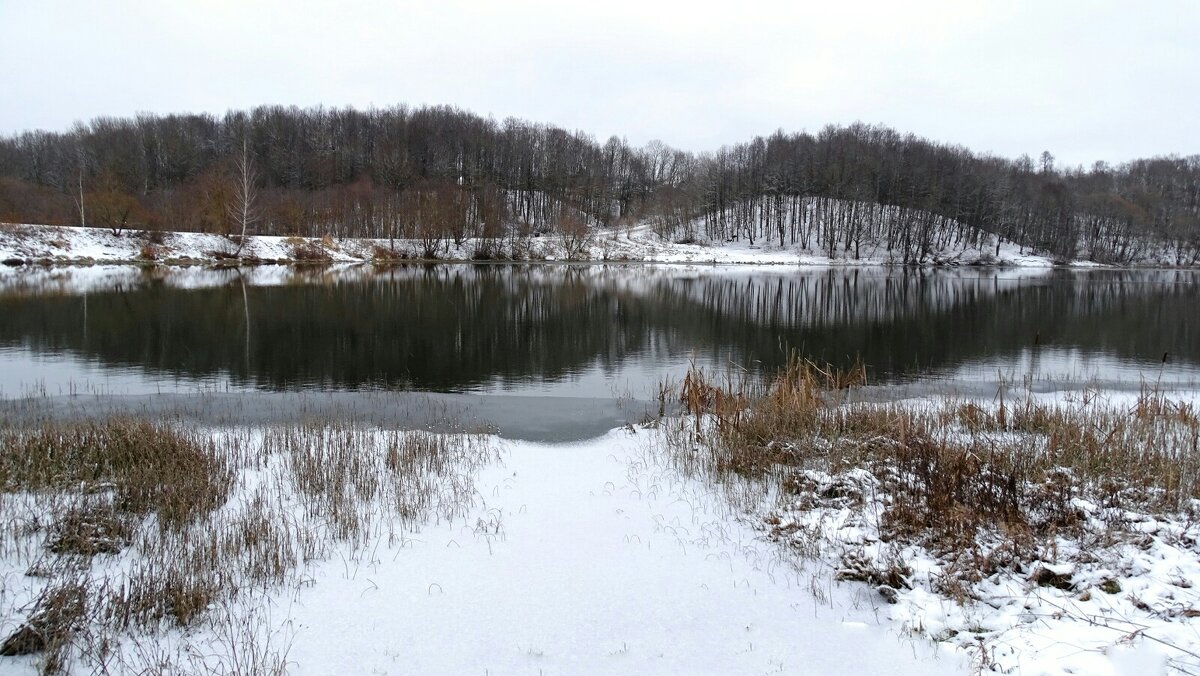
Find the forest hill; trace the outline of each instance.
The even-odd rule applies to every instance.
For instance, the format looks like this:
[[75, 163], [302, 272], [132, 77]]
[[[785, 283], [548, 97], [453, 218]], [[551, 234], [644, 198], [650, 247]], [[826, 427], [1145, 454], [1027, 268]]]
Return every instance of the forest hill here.
[[1153, 248], [1177, 264], [1193, 264], [1200, 253], [1200, 156], [1142, 159], [1115, 166], [1098, 162], [1088, 169], [1058, 169], [1051, 154], [1009, 160], [871, 125], [828, 126], [817, 134], [780, 132], [708, 153], [688, 153], [654, 141], [639, 149], [614, 136], [602, 144], [586, 134], [514, 119], [499, 122], [451, 107], [398, 107], [366, 110], [271, 106], [227, 113], [99, 118], [66, 132], [31, 131], [0, 139], [0, 222], [93, 225], [120, 231], [126, 228], [239, 233], [232, 203], [237, 199], [238, 166], [245, 147], [256, 169], [253, 234], [464, 240], [556, 231], [570, 236], [594, 228], [644, 223], [672, 241], [770, 240], [807, 249], [852, 252], [865, 240], [883, 241], [907, 261], [946, 243], [993, 234], [1062, 259], [1085, 258], [1106, 263], [1129, 263]]

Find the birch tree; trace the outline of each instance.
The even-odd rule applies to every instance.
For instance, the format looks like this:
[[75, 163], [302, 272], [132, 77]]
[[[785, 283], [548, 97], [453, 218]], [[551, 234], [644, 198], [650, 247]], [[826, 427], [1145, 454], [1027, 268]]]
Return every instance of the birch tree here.
[[257, 200], [257, 186], [258, 178], [257, 171], [252, 158], [248, 152], [247, 141], [243, 139], [242, 153], [236, 161], [237, 181], [232, 201], [229, 206], [230, 217], [236, 227], [240, 227], [240, 235], [235, 256], [240, 256], [245, 244], [249, 226], [259, 219]]

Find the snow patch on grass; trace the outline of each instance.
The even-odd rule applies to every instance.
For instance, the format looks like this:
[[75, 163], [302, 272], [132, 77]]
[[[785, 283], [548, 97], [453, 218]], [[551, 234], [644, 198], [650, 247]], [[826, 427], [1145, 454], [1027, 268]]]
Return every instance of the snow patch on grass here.
[[1167, 396], [1150, 389], [1108, 398], [1094, 391], [1004, 397], [998, 401], [974, 402], [932, 398], [880, 404], [849, 402], [859, 377], [797, 361], [768, 384], [712, 382], [694, 369], [677, 392], [684, 417], [669, 421], [667, 438], [677, 467], [719, 489], [786, 553], [829, 568], [837, 579], [870, 593], [888, 606], [881, 612], [905, 632], [959, 648], [977, 669], [1010, 673], [1120, 673], [1123, 664], [1135, 663], [1151, 671], [1195, 672], [1200, 666], [1200, 593], [1200, 491], [1195, 466], [1200, 427], [1195, 401]]

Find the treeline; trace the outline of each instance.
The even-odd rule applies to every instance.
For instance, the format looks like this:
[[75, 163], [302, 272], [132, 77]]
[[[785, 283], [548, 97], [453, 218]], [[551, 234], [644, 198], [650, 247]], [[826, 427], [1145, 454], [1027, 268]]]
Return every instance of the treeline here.
[[701, 158], [697, 179], [682, 183], [677, 190], [657, 192], [658, 208], [651, 211], [666, 230], [683, 230], [685, 237], [771, 238], [836, 255], [840, 251], [855, 256], [863, 242], [880, 242], [907, 261], [926, 260], [932, 250], [981, 245], [983, 233], [996, 236], [1067, 259], [1079, 257], [1108, 262], [1129, 262], [1151, 254], [1180, 264], [1195, 263], [1200, 252], [1200, 156], [1143, 159], [1113, 167], [1099, 161], [1089, 169], [1056, 170], [1053, 157], [1045, 151], [1036, 163], [1027, 156], [1014, 160], [975, 154], [964, 148], [939, 144], [879, 126], [856, 124], [845, 127], [828, 127], [817, 135], [778, 133]]
[[0, 138], [0, 221], [92, 225], [120, 231], [128, 228], [236, 232], [230, 206], [235, 200], [243, 146], [255, 170], [254, 231], [261, 234], [357, 236], [421, 239], [430, 247], [443, 240], [492, 242], [556, 231], [578, 238], [581, 232], [648, 221], [660, 235], [676, 240], [768, 240], [845, 257], [857, 256], [865, 242], [883, 246], [905, 260], [920, 261], [939, 249], [991, 246], [997, 236], [1060, 256], [1124, 263], [1151, 255], [1184, 264], [1200, 258], [1200, 156], [1157, 158], [1111, 166], [1098, 162], [1089, 169], [1058, 170], [1051, 155], [1013, 160], [983, 155], [876, 126], [827, 127], [817, 135], [780, 133], [702, 155], [680, 151], [656, 142], [639, 149], [614, 136], [602, 144], [583, 133], [513, 119], [497, 122], [450, 107], [399, 107], [370, 110], [268, 107], [223, 115], [179, 115], [100, 118], [66, 132], [33, 131]]

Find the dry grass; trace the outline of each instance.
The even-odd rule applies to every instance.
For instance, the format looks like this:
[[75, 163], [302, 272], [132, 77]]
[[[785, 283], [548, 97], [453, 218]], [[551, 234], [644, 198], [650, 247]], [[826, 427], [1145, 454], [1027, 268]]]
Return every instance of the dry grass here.
[[62, 580], [45, 588], [32, 603], [27, 620], [0, 645], [0, 656], [19, 656], [45, 652], [46, 658], [44, 671], [52, 673], [62, 670], [67, 658], [66, 654], [75, 633], [86, 620], [87, 596], [86, 582], [80, 578], [76, 577]]
[[248, 654], [242, 646], [206, 647], [204, 655], [227, 655], [202, 669], [226, 668], [229, 660], [252, 673], [283, 670], [287, 645], [242, 622], [262, 595], [295, 593], [303, 584], [299, 574], [305, 564], [337, 554], [349, 563], [366, 557], [368, 548], [403, 543], [407, 532], [429, 521], [463, 517], [474, 496], [473, 473], [493, 456], [486, 441], [477, 437], [382, 431], [333, 424], [255, 430], [237, 429], [209, 432], [128, 418], [101, 422], [44, 425], [7, 431], [0, 436], [0, 561], [31, 576], [23, 606], [16, 592], [0, 594], [0, 611], [8, 610], [8, 650], [42, 654], [40, 667], [48, 674], [78, 668], [101, 671], [184, 670], [199, 652], [182, 647], [170, 655], [160, 654], [154, 638], [175, 628], [197, 628], [203, 635], [258, 644], [263, 654]]
[[[1119, 405], [1086, 390], [1047, 404], [1029, 393], [982, 403], [938, 399], [883, 404], [852, 401], [862, 373], [847, 375], [796, 360], [771, 381], [712, 384], [705, 374], [692, 370], [679, 393], [681, 410], [693, 414], [668, 427], [667, 444], [680, 468], [711, 480], [741, 510], [769, 509], [763, 518], [767, 536], [800, 557], [829, 565], [835, 579], [866, 583], [887, 603], [905, 603], [909, 612], [932, 596], [966, 606], [961, 623], [930, 638], [977, 648], [984, 669], [989, 641], [1001, 639], [967, 620], [1003, 603], [1048, 603], [1054, 619], [1065, 617], [1122, 632], [1132, 642], [1144, 625], [1104, 606], [1099, 614], [1076, 605], [1107, 594], [1154, 621], [1198, 616], [1190, 602], [1168, 591], [1145, 600], [1114, 577], [1129, 574], [1154, 589], [1157, 574], [1136, 551], [1152, 558], [1195, 553], [1194, 525], [1200, 518], [1200, 416], [1192, 404], [1174, 401], [1149, 386]], [[1191, 674], [1198, 655], [1186, 644], [1157, 640], [1174, 654], [1169, 664]], [[1146, 522], [1180, 525], [1157, 530], [1148, 533]], [[1190, 587], [1193, 581], [1180, 577], [1178, 587]], [[904, 590], [916, 587], [925, 595], [908, 595]], [[909, 628], [924, 632], [920, 619]]]
[[410, 258], [409, 254], [403, 250], [396, 250], [391, 248], [373, 244], [372, 249], [371, 258], [373, 262], [385, 264], [404, 261]]
[[54, 424], [31, 429], [11, 430], [0, 436], [0, 486], [6, 491], [77, 491], [84, 494], [112, 491], [115, 510], [125, 514], [142, 515], [153, 512], [162, 527], [178, 528], [214, 509], [226, 499], [233, 478], [227, 460], [219, 454], [212, 441], [197, 435], [159, 423], [122, 418], [115, 418], [107, 421], [60, 425]]
[[88, 557], [100, 554], [117, 554], [128, 545], [134, 528], [133, 520], [128, 515], [120, 513], [111, 503], [96, 501], [84, 506], [70, 508], [53, 526], [45, 545], [46, 549], [53, 554], [71, 554]]
[[317, 243], [303, 241], [292, 246], [291, 253], [291, 258], [295, 261], [305, 263], [327, 263], [332, 262], [333, 258], [329, 252]]
[[444, 520], [454, 518], [469, 499], [474, 484], [467, 479], [487, 456], [483, 443], [471, 437], [438, 435], [424, 432], [385, 435], [382, 439], [372, 432], [350, 427], [325, 426], [315, 428], [274, 430], [266, 436], [263, 445], [265, 452], [285, 459], [295, 495], [307, 516], [338, 540], [355, 542], [377, 532], [384, 514], [411, 523], [430, 517]]
[[471, 253], [471, 260], [483, 262], [490, 261], [503, 261], [512, 260], [513, 258], [509, 253], [504, 250], [503, 244], [498, 240], [487, 239], [478, 241]]
[[1200, 495], [1200, 417], [1190, 405], [1168, 401], [1161, 393], [1146, 389], [1131, 408], [1112, 406], [1092, 397], [1076, 403], [1041, 404], [1031, 398], [990, 404], [913, 402], [894, 404], [846, 403], [866, 375], [860, 367], [845, 373], [793, 359], [788, 367], [767, 383], [740, 381], [715, 385], [696, 368], [688, 374], [679, 393], [682, 410], [694, 416], [670, 441], [680, 467], [720, 481], [733, 476], [748, 477], [774, 486], [785, 496], [803, 492], [796, 477], [813, 469], [836, 475], [857, 468], [866, 468], [892, 498], [881, 520], [883, 537], [921, 543], [935, 551], [958, 551], [971, 547], [981, 532], [1003, 535], [1008, 553], [1018, 558], [1040, 537], [1071, 530], [1079, 519], [1072, 499], [1086, 498], [1104, 506], [1179, 513]]

